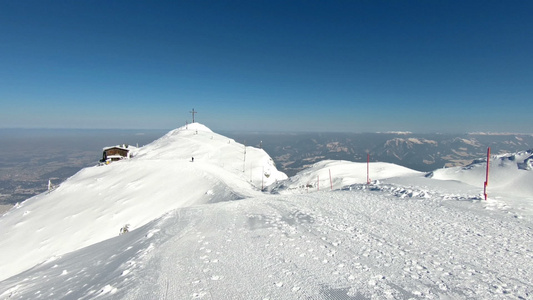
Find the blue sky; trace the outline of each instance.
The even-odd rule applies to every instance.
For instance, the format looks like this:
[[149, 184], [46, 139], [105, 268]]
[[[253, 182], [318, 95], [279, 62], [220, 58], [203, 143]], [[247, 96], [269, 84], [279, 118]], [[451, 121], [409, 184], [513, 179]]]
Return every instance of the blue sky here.
[[216, 130], [301, 131], [336, 131], [369, 132], [392, 130], [406, 130], [416, 132], [532, 132], [533, 86], [533, 1], [187, 1], [0, 1], [0, 127], [173, 129], [193, 120], [189, 112], [193, 108], [197, 111], [196, 120]]

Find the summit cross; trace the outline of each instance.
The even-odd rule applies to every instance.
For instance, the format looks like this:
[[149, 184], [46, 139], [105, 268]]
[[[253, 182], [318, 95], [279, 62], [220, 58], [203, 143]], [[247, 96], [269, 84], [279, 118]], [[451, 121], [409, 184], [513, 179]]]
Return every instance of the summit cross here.
[[190, 113], [192, 113], [192, 123], [196, 122], [194, 120], [194, 115], [198, 112], [194, 110], [194, 107], [191, 112], [190, 110]]

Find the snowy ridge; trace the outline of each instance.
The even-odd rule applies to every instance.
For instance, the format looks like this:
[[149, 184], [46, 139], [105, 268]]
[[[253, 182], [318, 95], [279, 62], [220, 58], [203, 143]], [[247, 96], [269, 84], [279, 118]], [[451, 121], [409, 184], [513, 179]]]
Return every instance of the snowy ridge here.
[[[306, 192], [320, 190], [338, 190], [350, 185], [367, 182], [367, 164], [347, 161], [341, 161], [325, 160], [315, 164], [307, 169], [288, 179], [272, 186], [272, 191], [280, 193]], [[387, 178], [409, 176], [421, 176], [423, 173], [393, 164], [386, 163], [373, 162], [369, 164], [369, 172], [371, 180], [382, 180]]]
[[[277, 171], [270, 158], [263, 150], [246, 147], [249, 161], [248, 173], [244, 172], [243, 156], [244, 146], [222, 136], [214, 134], [205, 126], [195, 123], [172, 131], [163, 137], [133, 153], [133, 158], [108, 165], [85, 168], [64, 182], [55, 190], [29, 199], [8, 212], [0, 220], [0, 228], [7, 229], [0, 232], [0, 264], [2, 268], [0, 280], [4, 279], [56, 255], [61, 255], [116, 236], [121, 228], [128, 224], [131, 231], [173, 209], [198, 204], [244, 198], [260, 194], [261, 180], [264, 185], [287, 178], [284, 173]], [[270, 176], [262, 178], [263, 169]]]

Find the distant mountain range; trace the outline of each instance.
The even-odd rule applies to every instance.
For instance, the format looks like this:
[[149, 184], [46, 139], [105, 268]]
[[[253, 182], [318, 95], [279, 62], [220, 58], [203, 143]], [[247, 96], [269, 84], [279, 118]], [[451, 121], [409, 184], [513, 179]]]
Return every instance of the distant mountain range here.
[[361, 162], [366, 161], [368, 152], [371, 161], [389, 162], [420, 171], [427, 172], [443, 167], [464, 166], [476, 159], [484, 157], [487, 151], [487, 147], [491, 147], [491, 153], [496, 154], [511, 153], [533, 148], [533, 135], [506, 133], [502, 134], [480, 133], [474, 133], [458, 135], [446, 134], [419, 134], [407, 132], [389, 132], [385, 133], [258, 133], [228, 133], [228, 135], [245, 144], [264, 148], [273, 158], [280, 170], [291, 176], [319, 161], [327, 159]]

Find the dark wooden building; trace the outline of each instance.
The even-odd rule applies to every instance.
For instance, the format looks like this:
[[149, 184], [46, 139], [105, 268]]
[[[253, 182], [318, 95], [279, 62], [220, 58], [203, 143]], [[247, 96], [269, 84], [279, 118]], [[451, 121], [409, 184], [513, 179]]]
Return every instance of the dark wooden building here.
[[113, 161], [117, 161], [126, 158], [130, 158], [130, 149], [128, 149], [128, 145], [120, 145], [122, 146], [117, 146], [107, 147], [103, 149], [103, 157], [101, 161], [104, 162], [108, 163]]

